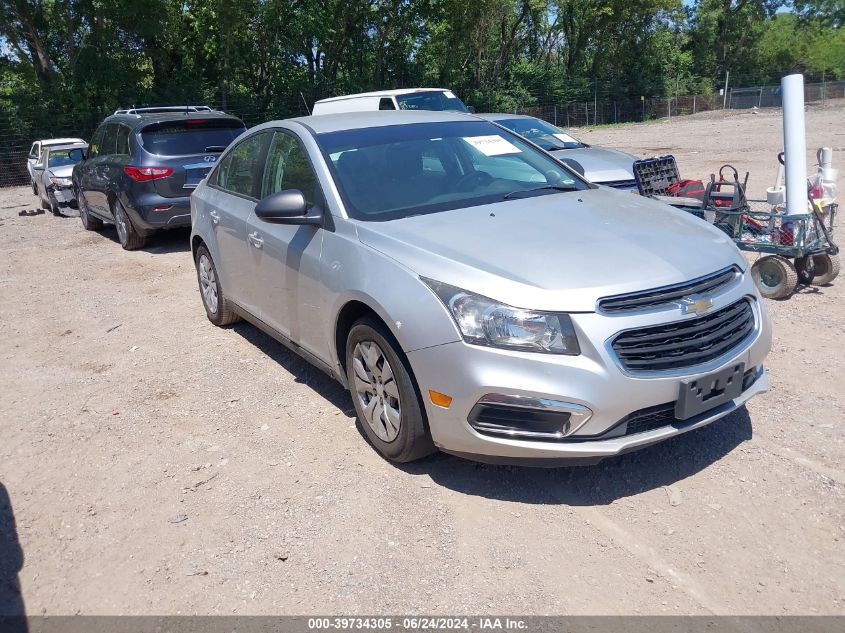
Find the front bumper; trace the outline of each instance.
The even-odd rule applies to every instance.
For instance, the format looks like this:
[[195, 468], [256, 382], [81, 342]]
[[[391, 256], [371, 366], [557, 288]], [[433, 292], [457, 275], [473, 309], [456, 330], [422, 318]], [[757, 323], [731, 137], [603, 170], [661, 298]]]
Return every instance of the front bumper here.
[[[755, 395], [768, 390], [768, 379], [762, 364], [771, 347], [771, 330], [765, 310], [753, 294], [749, 296], [753, 303], [756, 322], [754, 331], [744, 342], [715, 361], [686, 372], [656, 372], [650, 376], [632, 375], [621, 368], [606, 343], [621, 330], [668, 321], [667, 315], [647, 314], [611, 317], [596, 313], [571, 315], [583, 350], [579, 356], [521, 353], [456, 342], [409, 352], [408, 357], [422, 392], [433, 441], [441, 450], [484, 461], [518, 463], [529, 459], [533, 465], [556, 465], [567, 462], [591, 463], [653, 444], [707, 424], [734, 411]], [[495, 436], [477, 431], [469, 422], [475, 406], [490, 394], [568, 403], [589, 409], [593, 414], [569, 436], [554, 441]], [[739, 364], [755, 370], [754, 381], [736, 398], [684, 421], [671, 420], [659, 428], [617, 436], [626, 430], [620, 423], [633, 413], [662, 405], [668, 406], [678, 399], [682, 381], [694, 380]], [[454, 398], [448, 409], [435, 405], [428, 398], [429, 388]], [[741, 293], [731, 292], [713, 302], [717, 308], [737, 300]]]
[[76, 197], [72, 188], [73, 187], [57, 187], [53, 186], [50, 190], [59, 206], [60, 207], [76, 207], [77, 203]]

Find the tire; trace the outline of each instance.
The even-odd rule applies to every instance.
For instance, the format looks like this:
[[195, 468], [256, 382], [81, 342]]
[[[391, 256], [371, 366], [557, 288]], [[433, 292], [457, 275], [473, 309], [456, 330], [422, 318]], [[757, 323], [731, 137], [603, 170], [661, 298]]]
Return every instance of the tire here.
[[770, 255], [757, 260], [752, 267], [752, 277], [758, 289], [763, 297], [771, 299], [780, 299], [788, 297], [794, 292], [798, 282], [798, 274], [792, 262], [780, 256]]
[[408, 362], [394, 338], [383, 324], [372, 318], [366, 316], [353, 324], [346, 341], [346, 371], [355, 410], [369, 441], [382, 455], [393, 462], [404, 463], [419, 459], [437, 451], [430, 435], [419, 392], [410, 373]]
[[130, 251], [139, 249], [143, 247], [146, 241], [146, 237], [139, 232], [132, 223], [131, 219], [123, 206], [119, 200], [115, 200], [112, 207], [112, 211], [120, 243], [123, 248]]
[[38, 191], [37, 186], [34, 181], [31, 180], [31, 187], [34, 195], [38, 196], [39, 195]]
[[816, 274], [813, 256], [804, 256], [802, 257], [795, 258], [794, 263], [798, 278], [798, 282], [803, 285], [811, 285]]
[[829, 284], [837, 277], [840, 271], [840, 260], [838, 255], [821, 254], [813, 256], [815, 276], [811, 283], [817, 286], [821, 286]]
[[48, 201], [50, 206], [50, 210], [54, 216], [62, 216], [58, 203], [52, 195], [48, 193]]
[[215, 265], [206, 247], [202, 244], [197, 251], [195, 261], [197, 276], [201, 297], [208, 319], [215, 325], [222, 327], [240, 321], [239, 317], [222, 291]]
[[40, 202], [40, 208], [41, 208], [46, 211], [50, 211], [52, 212], [49, 201], [45, 200], [44, 198], [39, 196]]
[[79, 210], [79, 215], [84, 229], [88, 231], [100, 231], [103, 227], [103, 221], [91, 215], [87, 203], [82, 192], [77, 191], [77, 198]]

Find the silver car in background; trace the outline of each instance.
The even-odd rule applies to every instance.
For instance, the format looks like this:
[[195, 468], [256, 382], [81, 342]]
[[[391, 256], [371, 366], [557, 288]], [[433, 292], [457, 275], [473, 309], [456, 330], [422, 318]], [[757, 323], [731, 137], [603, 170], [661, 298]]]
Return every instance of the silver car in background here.
[[46, 146], [41, 150], [40, 157], [33, 167], [32, 174], [35, 194], [39, 197], [42, 208], [51, 211], [55, 216], [61, 215], [61, 209], [68, 207], [77, 207], [77, 202], [71, 178], [74, 166], [82, 159], [79, 150], [87, 149], [87, 144], [83, 142], [63, 145], [52, 145]]
[[633, 163], [638, 157], [618, 150], [588, 145], [573, 137], [562, 129], [536, 117], [503, 113], [505, 114], [484, 114], [478, 115], [487, 120], [492, 121], [526, 138], [551, 154], [569, 164], [582, 174], [591, 182], [621, 190], [634, 192], [638, 191], [633, 169]]
[[723, 232], [698, 219], [651, 200], [592, 185], [525, 140], [484, 120], [464, 114], [421, 112], [376, 112], [317, 116], [270, 122], [251, 129], [233, 142], [192, 195], [192, 247], [203, 304], [211, 323], [223, 326], [244, 317], [349, 387], [362, 428], [373, 446], [389, 459], [405, 463], [439, 449], [478, 460], [546, 465], [596, 461], [664, 440], [707, 424], [731, 412], [769, 386], [763, 363], [771, 344], [770, 323], [743, 256]]

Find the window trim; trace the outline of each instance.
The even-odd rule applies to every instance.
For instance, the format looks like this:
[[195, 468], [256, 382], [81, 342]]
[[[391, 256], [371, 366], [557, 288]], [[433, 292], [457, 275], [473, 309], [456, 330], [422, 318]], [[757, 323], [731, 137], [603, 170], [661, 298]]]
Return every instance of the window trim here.
[[[238, 142], [231, 146], [216, 162], [214, 167], [207, 180], [208, 186], [221, 192], [255, 202], [259, 202], [258, 198], [237, 192], [224, 188], [218, 184], [219, 167], [223, 162], [241, 144], [261, 134], [265, 134], [268, 138], [272, 138], [272, 134], [266, 134], [274, 131], [276, 128], [263, 128], [243, 138], [239, 138]], [[264, 170], [266, 165], [266, 159], [270, 143], [265, 140], [256, 164], [257, 168], [260, 164], [261, 174], [257, 181], [263, 183]], [[253, 182], [252, 193], [255, 194], [255, 182]]]

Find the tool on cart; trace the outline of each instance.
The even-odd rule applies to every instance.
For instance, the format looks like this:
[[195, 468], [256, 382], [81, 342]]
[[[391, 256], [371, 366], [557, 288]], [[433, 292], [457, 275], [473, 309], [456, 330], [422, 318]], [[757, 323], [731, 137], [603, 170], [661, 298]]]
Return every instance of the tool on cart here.
[[741, 250], [765, 254], [752, 265], [751, 274], [762, 296], [773, 299], [786, 298], [793, 293], [798, 283], [823, 286], [832, 282], [840, 272], [839, 250], [832, 237], [837, 209], [838, 171], [832, 167], [833, 151], [828, 147], [817, 151], [818, 170], [809, 180], [806, 175], [803, 86], [803, 75], [793, 75], [783, 79], [785, 151], [778, 155], [779, 168], [773, 187], [767, 189], [766, 200], [749, 200], [746, 195], [748, 172], [741, 182], [738, 171], [731, 165], [723, 165], [710, 179], [700, 196], [694, 180], [681, 180], [674, 156], [669, 155], [634, 162], [634, 173], [640, 193], [657, 199], [704, 219], [730, 236]]

